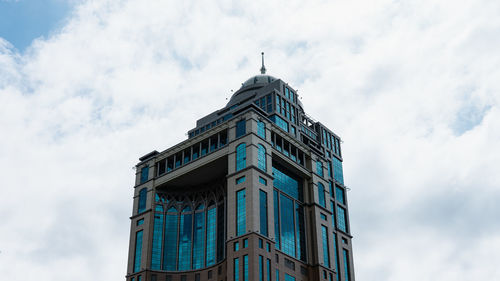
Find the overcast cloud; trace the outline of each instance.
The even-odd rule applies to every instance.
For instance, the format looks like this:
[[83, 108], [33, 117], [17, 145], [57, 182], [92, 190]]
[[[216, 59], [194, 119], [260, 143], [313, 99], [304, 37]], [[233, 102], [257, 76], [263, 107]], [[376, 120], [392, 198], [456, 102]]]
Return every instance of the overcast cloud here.
[[0, 36], [0, 165], [3, 195], [0, 199], [0, 272], [2, 280], [64, 281], [69, 280], [125, 280], [134, 175], [133, 168], [139, 157], [155, 149], [160, 151], [183, 140], [197, 119], [224, 106], [232, 91], [260, 69], [260, 52], [265, 50], [268, 73], [284, 80], [299, 91], [307, 113], [331, 128], [343, 138], [344, 169], [349, 199], [356, 279], [373, 281], [470, 280], [500, 280], [500, 124], [500, 2], [492, 0], [436, 1], [247, 1], [99, 1], [77, 3], [62, 27], [35, 41], [22, 53]]

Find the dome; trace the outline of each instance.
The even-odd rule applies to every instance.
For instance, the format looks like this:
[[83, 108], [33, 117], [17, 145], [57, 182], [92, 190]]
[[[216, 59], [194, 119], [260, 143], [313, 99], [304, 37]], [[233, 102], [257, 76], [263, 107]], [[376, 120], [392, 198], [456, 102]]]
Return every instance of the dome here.
[[243, 83], [241, 88], [242, 88], [253, 85], [262, 84], [262, 86], [273, 82], [277, 80], [278, 79], [274, 77], [269, 75], [261, 74], [260, 75], [256, 75], [250, 78]]

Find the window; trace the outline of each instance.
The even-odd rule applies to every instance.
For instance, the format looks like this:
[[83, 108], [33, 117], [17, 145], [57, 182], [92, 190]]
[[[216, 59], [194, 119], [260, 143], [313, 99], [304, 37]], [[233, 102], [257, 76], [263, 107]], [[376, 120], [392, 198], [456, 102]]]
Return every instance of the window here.
[[142, 277], [140, 274], [137, 279], [137, 281], [142, 281]]
[[161, 208], [159, 213], [155, 213], [154, 218], [153, 237], [152, 246], [152, 250], [151, 269], [158, 270], [160, 270], [161, 256], [162, 247], [163, 231], [163, 209]]
[[141, 219], [137, 221], [136, 224], [138, 226], [142, 225], [144, 223], [144, 219]]
[[320, 212], [320, 216], [322, 220], [327, 220], [327, 216], [325, 214], [321, 213]]
[[267, 180], [262, 177], [259, 176], [259, 182], [264, 185], [267, 186]]
[[178, 264], [179, 262], [178, 268], [180, 271], [189, 270], [191, 269], [191, 265], [192, 235], [192, 212], [190, 207], [186, 206], [182, 211], [180, 216], [179, 231], [179, 247]]
[[265, 123], [262, 121], [258, 121], [258, 132], [257, 130], [258, 136], [259, 136], [265, 139], [266, 138], [265, 127]]
[[260, 210], [260, 233], [263, 235], [268, 236], [268, 208], [267, 197], [267, 193], [262, 190], [259, 190]]
[[235, 258], [234, 261], [234, 279], [235, 281], [239, 281], [239, 258]]
[[243, 241], [243, 248], [247, 248], [248, 246], [248, 240], [246, 237]]
[[141, 230], [137, 232], [136, 231], [135, 248], [134, 265], [133, 272], [138, 272], [141, 268], [142, 248], [143, 234], [143, 230]]
[[316, 163], [317, 174], [321, 176], [322, 177], [324, 176], [323, 171], [323, 166], [321, 161], [317, 160]]
[[214, 264], [215, 264], [216, 244], [216, 211], [215, 204], [211, 203], [213, 204], [209, 204], [207, 212], [207, 233], [206, 260], [206, 266], [210, 266]]
[[236, 123], [236, 138], [238, 138], [242, 136], [246, 133], [246, 120], [241, 120]]
[[339, 206], [337, 206], [337, 217], [338, 229], [343, 230], [341, 231], [347, 232], [347, 226], [345, 214], [345, 209]]
[[140, 182], [141, 184], [147, 181], [148, 180], [149, 172], [149, 166], [146, 166], [141, 169], [141, 173]]
[[261, 248], [262, 250], [263, 246], [263, 240], [259, 238], [258, 241], [259, 248]]
[[330, 257], [329, 253], [328, 236], [328, 229], [327, 227], [322, 225], [321, 227], [322, 233], [322, 237], [323, 255], [323, 260], [324, 266], [328, 267], [329, 269], [330, 265]]
[[336, 195], [335, 193], [337, 201], [343, 204], [345, 204], [344, 195], [344, 191], [341, 187], [337, 186], [336, 185], [335, 191], [336, 189]]
[[243, 260], [244, 258], [244, 266], [243, 270], [244, 268], [243, 277], [243, 281], [249, 281], [249, 270], [248, 255], [244, 255]]
[[236, 184], [239, 184], [245, 182], [245, 178], [246, 180], [245, 176], [243, 176], [236, 179]]
[[264, 171], [266, 171], [266, 150], [262, 144], [258, 144], [258, 168]]
[[279, 278], [279, 271], [280, 270], [276, 269], [276, 281], [277, 281], [281, 280]]
[[238, 171], [244, 169], [246, 166], [246, 144], [244, 143], [242, 143], [238, 145], [236, 149], [236, 171]]
[[205, 211], [204, 203], [197, 206], [194, 216], [193, 242], [193, 269], [199, 269], [204, 267], [205, 256], [205, 250], [204, 246], [205, 242]]
[[263, 266], [264, 268], [263, 261], [263, 256], [259, 255], [259, 281], [264, 281], [264, 271]]
[[325, 195], [324, 185], [322, 183], [318, 182], [318, 189], [319, 203], [322, 207], [326, 208]]
[[236, 232], [238, 236], [246, 233], [246, 206], [245, 189], [241, 189], [243, 190], [238, 191], [236, 195], [237, 200], [236, 205], [237, 216], [236, 229], [237, 227]]
[[235, 252], [239, 251], [239, 242], [237, 241], [235, 242], [234, 243], [234, 250]]
[[269, 252], [271, 251], [271, 244], [268, 242], [266, 242], [266, 251]]
[[272, 260], [268, 259], [266, 261], [267, 278], [267, 280], [265, 281], [271, 281], [271, 261]]
[[333, 157], [333, 167], [334, 179], [338, 182], [342, 184], [344, 184], [342, 162], [335, 157]]
[[334, 228], [336, 224], [335, 217], [335, 203], [332, 201], [330, 201], [331, 205], [330, 203], [331, 207], [332, 215], [332, 225]]
[[345, 277], [345, 281], [349, 281], [350, 280], [349, 265], [349, 255], [347, 250], [345, 249], [343, 249], [344, 268]]
[[143, 212], [144, 211], [146, 207], [147, 193], [147, 188], [144, 188], [139, 191], [138, 214]]
[[195, 281], [200, 281], [200, 273], [196, 273], [195, 276]]
[[288, 124], [285, 120], [280, 117], [276, 115], [272, 115], [270, 119], [277, 125], [282, 129], [287, 132], [289, 131]]
[[163, 270], [167, 270], [172, 271], [177, 269], [176, 265], [177, 255], [177, 250], [176, 250], [178, 243], [178, 212], [174, 207], [170, 207], [167, 211], [165, 218], [165, 230], [164, 245], [176, 245], [174, 250], [168, 251], [163, 251], [163, 259], [164, 261], [163, 266]]
[[295, 277], [292, 276], [285, 273], [285, 281], [295, 281]]

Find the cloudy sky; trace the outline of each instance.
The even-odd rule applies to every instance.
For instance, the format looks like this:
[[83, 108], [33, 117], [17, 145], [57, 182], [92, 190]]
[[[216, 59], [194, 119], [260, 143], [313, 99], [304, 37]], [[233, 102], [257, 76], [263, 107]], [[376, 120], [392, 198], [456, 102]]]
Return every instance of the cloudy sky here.
[[260, 52], [265, 50], [267, 71], [298, 89], [307, 112], [331, 128], [343, 138], [344, 169], [349, 199], [357, 280], [384, 281], [451, 280], [500, 280], [500, 29], [500, 1], [477, 0], [269, 1], [154, 1], [0, 0], [0, 165], [3, 195], [0, 199], [0, 272], [2, 280], [124, 280], [127, 257], [135, 162], [148, 151], [164, 149], [185, 139], [198, 118], [224, 106], [232, 91], [260, 69]]

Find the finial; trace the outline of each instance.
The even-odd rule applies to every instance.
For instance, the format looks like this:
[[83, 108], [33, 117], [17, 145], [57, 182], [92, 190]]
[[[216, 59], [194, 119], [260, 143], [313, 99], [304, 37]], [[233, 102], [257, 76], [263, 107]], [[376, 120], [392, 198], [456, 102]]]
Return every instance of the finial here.
[[265, 74], [266, 73], [266, 69], [264, 65], [264, 52], [261, 53], [262, 57], [262, 66], [260, 70], [261, 72], [261, 74]]

